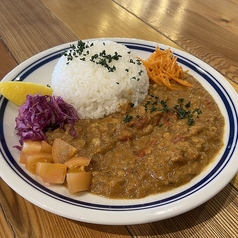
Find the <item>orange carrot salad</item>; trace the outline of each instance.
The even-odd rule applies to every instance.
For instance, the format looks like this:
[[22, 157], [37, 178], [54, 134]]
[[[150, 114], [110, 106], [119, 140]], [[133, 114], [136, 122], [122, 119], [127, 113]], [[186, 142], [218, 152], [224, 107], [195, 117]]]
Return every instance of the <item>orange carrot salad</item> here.
[[145, 67], [146, 67], [149, 78], [156, 83], [162, 85], [162, 84], [171, 89], [176, 89], [175, 85], [170, 82], [176, 81], [176, 82], [185, 86], [191, 87], [192, 86], [190, 83], [183, 79], [186, 75], [186, 71], [183, 71], [182, 67], [178, 65], [177, 61], [177, 57], [173, 56], [173, 54], [170, 49], [162, 50], [160, 50], [158, 46], [157, 46], [154, 52], [150, 55], [148, 59], [144, 60], [141, 60]]

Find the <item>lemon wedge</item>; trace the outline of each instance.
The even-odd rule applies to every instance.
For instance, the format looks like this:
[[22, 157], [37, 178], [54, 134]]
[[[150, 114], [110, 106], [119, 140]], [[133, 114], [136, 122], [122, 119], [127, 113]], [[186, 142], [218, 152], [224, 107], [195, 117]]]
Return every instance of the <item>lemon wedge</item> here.
[[52, 95], [52, 91], [54, 91], [49, 87], [39, 84], [30, 82], [12, 81], [7, 81], [5, 82], [0, 82], [0, 94], [1, 94], [10, 101], [17, 105], [18, 106], [22, 105], [26, 100], [26, 96], [29, 94], [32, 95], [36, 94], [47, 95]]

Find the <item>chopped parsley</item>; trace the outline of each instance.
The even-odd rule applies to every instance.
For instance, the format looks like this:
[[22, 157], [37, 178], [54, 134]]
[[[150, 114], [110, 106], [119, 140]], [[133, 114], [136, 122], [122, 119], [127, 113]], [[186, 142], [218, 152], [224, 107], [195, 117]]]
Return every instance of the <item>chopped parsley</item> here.
[[142, 63], [138, 58], [136, 61], [137, 65], [141, 65]]
[[141, 70], [138, 72], [139, 76], [141, 76], [143, 72], [143, 70]]
[[[88, 49], [93, 46], [95, 45], [92, 42], [90, 45], [80, 40], [76, 45], [70, 45], [70, 49], [66, 51], [61, 55], [65, 55], [63, 56], [67, 57], [67, 63], [65, 64], [69, 64], [74, 58], [82, 57], [79, 59], [86, 62], [86, 58], [85, 57], [90, 53]], [[122, 56], [116, 52], [113, 53], [115, 54], [107, 54], [106, 50], [102, 50], [100, 53], [92, 55], [90, 59], [90, 61], [96, 64], [102, 65], [104, 67], [109, 71], [107, 72], [112, 72], [116, 71], [116, 66], [114, 65], [108, 65], [114, 61], [118, 61]], [[103, 42], [103, 45], [105, 45], [105, 42]]]
[[130, 63], [136, 64], [134, 63], [136, 62], [132, 59], [130, 59]]
[[185, 99], [182, 98], [178, 99], [178, 104], [174, 106], [174, 109], [177, 114], [179, 119], [187, 119], [188, 125], [193, 125], [195, 122], [194, 118], [194, 114], [197, 114], [197, 116], [202, 113], [201, 109], [197, 108], [194, 110], [189, 110], [191, 103], [189, 102], [184, 105], [183, 104], [184, 100]]
[[178, 104], [177, 104], [171, 108], [168, 106], [167, 102], [163, 100], [158, 100], [160, 99], [156, 96], [152, 94], [149, 94], [150, 98], [148, 99], [144, 105], [144, 107], [146, 111], [151, 113], [157, 111], [165, 113], [171, 112], [172, 113], [176, 113], [179, 120], [180, 119], [187, 119], [187, 123], [188, 125], [192, 125], [195, 123], [194, 116], [196, 116], [198, 117], [202, 112], [200, 108], [197, 108], [193, 110], [190, 110], [191, 104], [191, 102], [188, 102], [184, 104], [184, 99], [182, 98], [180, 98], [177, 100]]
[[124, 118], [123, 121], [126, 122], [130, 122], [133, 118], [133, 116], [127, 114]]
[[[67, 64], [70, 64], [68, 63], [74, 59], [72, 58], [76, 58], [82, 55], [83, 51], [87, 48], [91, 47], [92, 45], [92, 44], [89, 46], [84, 42], [80, 40], [81, 41], [78, 41], [77, 45], [70, 45], [70, 49], [66, 51], [61, 55], [63, 55], [67, 57]], [[89, 54], [89, 51], [86, 51], [86, 54]], [[86, 56], [85, 54], [84, 56]]]
[[103, 66], [108, 69], [108, 72], [113, 72], [117, 69], [116, 68], [113, 64], [113, 66], [108, 65], [113, 61], [116, 60], [116, 61], [120, 59], [118, 58], [123, 57], [116, 52], [113, 54], [115, 55], [107, 54], [105, 50], [104, 50], [98, 54], [93, 55], [90, 60], [95, 63]]

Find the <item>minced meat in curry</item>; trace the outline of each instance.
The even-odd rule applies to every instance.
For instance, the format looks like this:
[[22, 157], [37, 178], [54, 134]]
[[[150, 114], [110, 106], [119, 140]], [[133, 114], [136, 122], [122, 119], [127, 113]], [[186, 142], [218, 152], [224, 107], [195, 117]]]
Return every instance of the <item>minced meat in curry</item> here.
[[77, 137], [73, 139], [68, 130], [57, 129], [51, 132], [47, 132], [48, 141], [52, 143], [54, 139], [59, 137], [68, 142], [77, 148], [80, 156], [85, 156], [91, 158], [91, 162], [87, 170], [92, 171], [93, 176], [90, 191], [91, 193], [111, 198], [117, 198], [124, 199], [139, 198], [173, 189], [188, 182], [197, 175], [210, 163], [221, 148], [223, 144], [224, 119], [216, 103], [212, 97], [192, 76], [188, 75], [187, 80], [192, 83], [193, 87], [178, 86], [179, 90], [170, 90], [165, 87], [154, 84], [150, 85], [149, 92], [147, 97], [140, 106], [136, 107], [129, 103], [123, 106], [121, 111], [113, 114], [101, 119], [88, 119], [76, 121], [75, 128], [77, 132]]

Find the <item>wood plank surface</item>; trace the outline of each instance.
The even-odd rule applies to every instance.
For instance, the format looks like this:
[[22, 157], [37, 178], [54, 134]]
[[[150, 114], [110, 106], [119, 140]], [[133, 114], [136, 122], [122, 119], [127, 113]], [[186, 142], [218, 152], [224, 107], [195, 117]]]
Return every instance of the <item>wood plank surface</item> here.
[[[53, 14], [46, 8], [44, 6], [40, 0], [25, 0], [23, 5], [21, 1], [15, 0], [9, 1], [0, 1], [0, 23], [1, 21], [0, 28], [1, 36], [7, 47], [14, 57], [18, 64], [32, 56], [42, 51], [50, 48], [64, 43], [73, 41], [78, 39], [76, 35], [69, 29], [66, 26], [63, 22], [59, 21], [55, 15]], [[12, 5], [14, 5], [16, 9], [12, 9]], [[10, 30], [14, 28], [14, 31]], [[18, 26], [20, 27], [13, 27]]]
[[[141, 1], [129, 0], [88, 0], [84, 2], [80, 0], [12, 0], [6, 1], [0, 0], [0, 74], [1, 78], [18, 64], [39, 52], [54, 46], [79, 39], [110, 37], [122, 37], [137, 38], [159, 42], [176, 48], [185, 49], [211, 65], [227, 77], [237, 90], [238, 63], [237, 58], [238, 53], [236, 41], [238, 33], [237, 0], [221, 0], [215, 3], [211, 0], [203, 1], [188, 0], [154, 1], [149, 0]], [[108, 237], [116, 238], [121, 237], [125, 238], [132, 237], [153, 237], [230, 238], [237, 238], [238, 216], [238, 176], [214, 197], [207, 202], [188, 212], [173, 218], [162, 221], [138, 225], [122, 226], [112, 226], [83, 223], [64, 218], [46, 211], [32, 204], [13, 191], [4, 181], [0, 179], [0, 237], [5, 238], [13, 237], [22, 238], [54, 237], [58, 238], [69, 237]]]
[[213, 198], [207, 202], [196, 208], [191, 211], [173, 218], [158, 222], [131, 226], [128, 226], [128, 228], [133, 237], [152, 237], [171, 238], [176, 237], [203, 238], [213, 238], [217, 237], [222, 238], [237, 237], [237, 230], [233, 228], [238, 227], [238, 219], [234, 219], [235, 217], [238, 218], [238, 200], [237, 193], [232, 189], [232, 185], [228, 185], [219, 193]]
[[215, 2], [212, 0], [184, 0], [162, 1], [144, 1], [139, 2], [136, 0], [113, 0], [113, 1], [127, 10], [161, 33], [192, 54], [196, 56], [212, 66], [232, 81], [238, 84], [238, 64], [237, 60], [238, 52], [238, 46], [237, 42], [238, 36], [238, 21], [237, 16], [238, 2], [236, 1], [220, 0]]
[[15, 67], [17, 66], [17, 64], [15, 60], [12, 56], [11, 54], [4, 43], [2, 39], [0, 39], [0, 53], [1, 51], [0, 58], [1, 65], [0, 70], [0, 80]]
[[71, 220], [62, 217], [46, 211], [34, 205], [15, 193], [1, 178], [0, 181], [0, 202], [1, 206], [0, 215], [1, 220], [0, 225], [0, 237], [4, 237], [8, 238], [12, 237], [27, 238], [37, 238], [41, 237], [44, 238], [77, 237], [94, 237], [117, 238], [124, 237], [122, 238], [127, 238], [131, 237], [126, 227], [124, 226], [114, 226], [90, 224]]
[[47, 7], [59, 18], [81, 39], [95, 38], [114, 37], [123, 37], [134, 38], [153, 41], [162, 43], [170, 45], [174, 47], [178, 47], [174, 42], [170, 40], [153, 29], [149, 27], [143, 22], [135, 16], [129, 14], [127, 10], [123, 9], [116, 4], [110, 0], [88, 0], [87, 4], [80, 0], [60, 0], [62, 1], [54, 0], [49, 1], [47, 0], [41, 0], [45, 5]]

